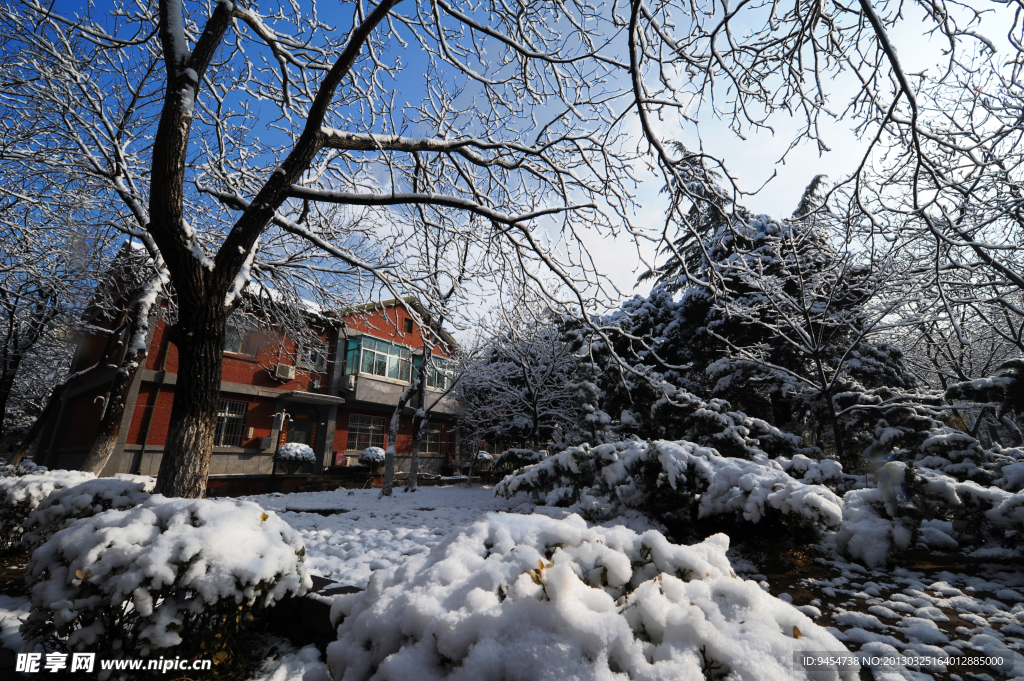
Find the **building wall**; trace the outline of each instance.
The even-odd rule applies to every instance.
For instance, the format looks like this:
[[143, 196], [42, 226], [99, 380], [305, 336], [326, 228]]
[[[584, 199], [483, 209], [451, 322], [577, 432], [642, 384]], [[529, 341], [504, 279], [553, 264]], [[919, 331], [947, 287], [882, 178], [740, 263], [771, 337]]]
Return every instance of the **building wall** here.
[[[355, 314], [343, 320], [344, 327], [350, 334], [357, 333], [362, 333], [404, 345], [414, 350], [421, 350], [425, 347], [420, 332], [420, 327], [414, 323], [412, 332], [408, 333], [404, 331], [405, 320], [412, 319], [405, 309], [401, 307], [395, 306], [382, 309], [373, 309]], [[434, 348], [433, 352], [442, 357], [450, 357], [450, 350], [440, 345]]]
[[[247, 402], [240, 447], [215, 447], [211, 463], [211, 474], [271, 473], [273, 469], [272, 450], [260, 450], [261, 438], [276, 437], [275, 444], [287, 441], [287, 420], [279, 431], [274, 429], [276, 413], [286, 410], [293, 415], [306, 410], [317, 422], [317, 439], [314, 444], [322, 444], [325, 464], [342, 463], [346, 447], [350, 413], [367, 413], [385, 418], [385, 430], [397, 403], [397, 393], [378, 396], [373, 402], [354, 402], [354, 395], [341, 394], [351, 403], [333, 407], [322, 404], [314, 406], [291, 401], [283, 394], [289, 391], [331, 394], [331, 377], [340, 375], [338, 342], [345, 339], [334, 329], [320, 334], [328, 349], [327, 366], [320, 374], [298, 368], [294, 379], [284, 382], [275, 379], [272, 370], [278, 359], [276, 348], [265, 345], [254, 355], [225, 353], [222, 365], [222, 382], [246, 388], [243, 392], [224, 390], [221, 398]], [[170, 420], [179, 361], [176, 345], [168, 342], [169, 329], [162, 318], [153, 325], [150, 348], [137, 393], [129, 399], [130, 417], [126, 433], [122, 433], [123, 446], [116, 452], [104, 473], [127, 472], [155, 475], [159, 468]], [[50, 465], [73, 467], [80, 464], [91, 445], [102, 410], [102, 397], [109, 387], [109, 381], [99, 385], [71, 387], [59, 423], [53, 448], [42, 455]], [[343, 321], [349, 333], [363, 333], [418, 349], [424, 347], [415, 326], [410, 334], [403, 330], [408, 315], [404, 309], [391, 307], [360, 312]], [[101, 356], [108, 339], [102, 336], [82, 337], [76, 367], [88, 366]], [[397, 444], [399, 470], [407, 470], [412, 444], [411, 414], [402, 417]], [[421, 471], [438, 472], [447, 461], [451, 428], [445, 422], [442, 435], [442, 456], [421, 458]], [[289, 339], [285, 347], [285, 364], [294, 364], [294, 346]], [[326, 423], [333, 409], [337, 414], [333, 429]], [[437, 348], [437, 355], [448, 356], [445, 348]]]

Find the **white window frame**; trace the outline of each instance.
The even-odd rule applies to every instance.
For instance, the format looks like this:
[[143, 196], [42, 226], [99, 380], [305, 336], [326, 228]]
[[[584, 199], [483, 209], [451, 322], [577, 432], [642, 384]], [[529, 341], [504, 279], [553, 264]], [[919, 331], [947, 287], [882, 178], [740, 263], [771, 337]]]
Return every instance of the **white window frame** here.
[[311, 343], [303, 346], [299, 349], [298, 356], [298, 365], [302, 367], [317, 373], [322, 373], [326, 371], [328, 351], [326, 343]]
[[[367, 414], [353, 414], [349, 415], [348, 431], [346, 443], [346, 454], [357, 454], [367, 447], [377, 447], [384, 448], [385, 440], [385, 417]], [[358, 435], [361, 432], [368, 432], [367, 445], [360, 447]]]
[[244, 400], [231, 400], [221, 398], [218, 403], [214, 447], [240, 447], [248, 406], [248, 402]]

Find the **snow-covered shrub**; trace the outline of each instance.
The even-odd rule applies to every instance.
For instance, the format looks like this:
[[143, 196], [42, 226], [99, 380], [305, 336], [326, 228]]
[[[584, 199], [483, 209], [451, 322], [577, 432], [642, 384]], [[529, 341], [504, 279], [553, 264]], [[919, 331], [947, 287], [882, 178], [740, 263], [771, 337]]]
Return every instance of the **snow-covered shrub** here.
[[494, 457], [487, 452], [480, 450], [472, 457], [471, 464], [476, 470], [485, 470], [489, 468], [494, 461]]
[[0, 478], [0, 550], [11, 548], [21, 541], [24, 530], [23, 525], [31, 512], [54, 490], [70, 487], [95, 478], [94, 474], [77, 471], [61, 470], [50, 471], [40, 467], [32, 467]]
[[[681, 520], [712, 518], [758, 523], [767, 516], [792, 527], [825, 529], [837, 526], [842, 518], [842, 500], [823, 485], [809, 484], [788, 475], [783, 465], [761, 454], [750, 460], [722, 456], [712, 449], [683, 441], [649, 443], [634, 439], [591, 448], [587, 446], [573, 447], [503, 479], [495, 488], [495, 494], [508, 498], [519, 492], [532, 492], [550, 505], [568, 506], [586, 499], [579, 508], [596, 519], [616, 512], [621, 507], [639, 510], [654, 518], [674, 517]], [[806, 473], [821, 476], [842, 470], [837, 464], [815, 466], [798, 462]], [[794, 467], [793, 460], [785, 460], [790, 468]]]
[[[536, 498], [543, 498], [548, 505], [557, 506], [568, 506], [579, 501], [582, 493], [595, 484], [596, 463], [593, 451], [586, 444], [578, 447], [570, 447], [556, 454], [541, 459], [536, 463], [517, 468], [514, 473], [505, 477], [495, 488], [495, 495], [510, 498], [520, 492], [532, 493]], [[504, 455], [516, 450], [511, 450], [499, 456], [499, 464]], [[527, 450], [517, 450], [537, 454]]]
[[359, 454], [358, 461], [360, 464], [368, 466], [372, 470], [376, 470], [385, 463], [386, 455], [385, 451], [381, 448], [377, 447], [367, 447]]
[[27, 640], [50, 649], [96, 651], [100, 657], [146, 656], [158, 649], [163, 655], [212, 656], [220, 662], [230, 655], [230, 637], [251, 618], [252, 609], [268, 606], [290, 594], [302, 594], [312, 585], [304, 563], [305, 549], [297, 532], [275, 515], [248, 501], [201, 499], [170, 499], [154, 494], [141, 506], [128, 509], [111, 509], [79, 521], [55, 534], [32, 554], [25, 577], [31, 593], [32, 611], [21, 631]]
[[155, 485], [154, 477], [119, 474], [112, 478], [97, 478], [51, 492], [29, 515], [23, 524], [24, 532], [23, 544], [30, 551], [45, 542], [49, 537], [80, 519], [93, 516], [106, 510], [131, 508], [147, 501]]
[[[870, 391], [854, 390], [838, 394], [835, 399], [837, 407], [847, 412], [847, 431], [854, 434], [869, 469], [874, 461], [875, 465], [887, 460], [911, 461], [917, 466], [938, 470], [961, 481], [972, 480], [985, 485], [991, 484], [999, 476], [998, 469], [1005, 462], [984, 451], [977, 439], [943, 422], [943, 415], [931, 405], [919, 403], [923, 399], [915, 395], [916, 403], [903, 403], [893, 391], [884, 388]], [[935, 398], [936, 405], [942, 400]]]
[[958, 401], [994, 402], [998, 403], [997, 415], [1002, 416], [1019, 414], [1024, 402], [1024, 358], [1017, 358], [1002, 363], [993, 376], [951, 385], [946, 392], [947, 399]]
[[851, 491], [844, 496], [843, 521], [835, 537], [837, 548], [847, 555], [872, 567], [881, 565], [901, 551], [917, 546], [932, 550], [951, 550], [992, 545], [1006, 549], [1018, 546], [1024, 538], [1024, 492], [1012, 493], [996, 487], [987, 487], [972, 481], [961, 481], [932, 469], [917, 467], [901, 462], [889, 462], [876, 472], [877, 487]]
[[16, 465], [7, 464], [0, 468], [0, 477], [22, 476], [34, 473], [44, 473], [49, 470], [45, 466], [41, 466], [30, 460], [24, 459]]
[[1018, 448], [1011, 450], [993, 450], [989, 453], [994, 457], [999, 457], [1009, 451], [1012, 451], [1016, 456], [1003, 463], [999, 468], [1000, 477], [995, 480], [993, 484], [998, 487], [1010, 492], [1018, 492], [1024, 490], [1024, 451]]
[[790, 458], [780, 457], [772, 460], [791, 476], [800, 480], [805, 483], [820, 484], [833, 488], [839, 485], [843, 476], [843, 468], [839, 462], [829, 459], [816, 460], [803, 455], [798, 454]]
[[294, 442], [290, 442], [283, 445], [279, 446], [274, 456], [274, 460], [282, 469], [287, 474], [291, 474], [297, 472], [303, 465], [316, 463], [316, 457], [313, 449], [306, 444]]
[[492, 470], [497, 473], [506, 475], [526, 466], [540, 462], [546, 457], [547, 452], [524, 449], [510, 449], [501, 453], [495, 461]]
[[[721, 533], [693, 546], [674, 545], [656, 530], [638, 534], [625, 527], [590, 527], [576, 514], [560, 521], [544, 516], [495, 513], [455, 532], [424, 555], [416, 556], [400, 566], [374, 572], [366, 591], [336, 598], [331, 615], [338, 623], [338, 640], [327, 647], [327, 660], [336, 681], [360, 681], [371, 678], [418, 678], [484, 681], [520, 681], [610, 678], [760, 681], [807, 679], [809, 674], [792, 666], [793, 654], [800, 651], [846, 651], [842, 643], [790, 604], [775, 598], [753, 582], [737, 578], [725, 555], [730, 540]], [[856, 680], [857, 672], [831, 672], [813, 678]]]

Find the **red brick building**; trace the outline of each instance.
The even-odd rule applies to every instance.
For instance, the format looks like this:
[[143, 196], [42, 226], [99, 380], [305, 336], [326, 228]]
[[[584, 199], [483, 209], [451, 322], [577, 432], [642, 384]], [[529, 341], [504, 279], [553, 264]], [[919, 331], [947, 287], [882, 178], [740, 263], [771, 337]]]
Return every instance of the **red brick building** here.
[[[408, 386], [424, 349], [419, 326], [400, 302], [393, 300], [357, 307], [323, 326], [319, 341], [300, 348], [289, 338], [282, 343], [265, 329], [240, 329], [230, 318], [224, 353], [216, 435], [210, 475], [272, 473], [275, 449], [288, 441], [309, 444], [317, 455], [316, 473], [331, 465], [354, 465], [357, 454], [368, 446], [387, 447], [387, 430], [401, 393]], [[121, 426], [119, 443], [103, 474], [126, 472], [155, 475], [159, 468], [174, 396], [178, 365], [177, 348], [169, 339], [169, 327], [161, 319], [152, 324], [146, 365], [135, 377]], [[83, 461], [93, 441], [114, 370], [70, 386], [60, 411], [39, 442], [36, 462], [53, 467], [74, 468]], [[455, 401], [446, 396], [432, 411], [421, 451], [421, 472], [438, 473], [455, 450], [452, 425], [456, 411]], [[112, 336], [99, 331], [79, 337], [71, 373], [96, 363]], [[396, 449], [398, 470], [409, 470], [414, 399], [401, 419]], [[427, 403], [431, 405], [447, 386], [448, 377], [436, 368], [428, 373]], [[433, 349], [434, 365], [443, 370], [455, 342], [442, 332], [447, 346]], [[423, 319], [427, 316], [414, 300], [406, 301]]]

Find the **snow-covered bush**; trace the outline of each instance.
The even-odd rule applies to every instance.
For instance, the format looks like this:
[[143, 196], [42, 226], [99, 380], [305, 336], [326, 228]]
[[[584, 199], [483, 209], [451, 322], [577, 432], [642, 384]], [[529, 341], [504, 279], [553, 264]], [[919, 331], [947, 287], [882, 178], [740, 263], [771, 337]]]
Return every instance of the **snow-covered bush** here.
[[935, 470], [893, 461], [884, 465], [875, 473], [878, 486], [849, 492], [844, 497], [843, 520], [835, 538], [837, 548], [843, 553], [872, 567], [882, 565], [901, 551], [914, 547], [948, 551], [971, 547], [1007, 550], [1020, 545], [1024, 539], [1024, 492], [1011, 493], [998, 487], [986, 487], [972, 481], [961, 481]]
[[984, 451], [977, 439], [962, 431], [952, 427], [943, 421], [944, 416], [935, 408], [940, 400], [935, 397], [935, 405], [923, 404], [924, 399], [914, 395], [915, 402], [903, 403], [894, 391], [885, 388], [870, 391], [853, 390], [836, 395], [836, 405], [847, 413], [846, 430], [858, 444], [868, 468], [887, 460], [911, 461], [917, 466], [931, 468], [962, 481], [971, 480], [989, 486], [999, 475], [999, 467], [1008, 462]]
[[200, 499], [170, 499], [154, 494], [141, 506], [128, 509], [111, 509], [79, 521], [55, 534], [32, 554], [25, 579], [30, 588], [32, 611], [21, 631], [29, 643], [40, 643], [47, 649], [96, 651], [101, 657], [146, 656], [152, 653], [212, 656], [220, 662], [230, 655], [229, 639], [251, 618], [251, 610], [268, 606], [290, 594], [302, 594], [312, 585], [304, 563], [305, 549], [297, 532], [275, 515], [248, 501]]
[[53, 491], [31, 512], [23, 524], [24, 532], [23, 544], [30, 552], [46, 541], [49, 537], [80, 519], [93, 516], [106, 510], [131, 508], [147, 501], [155, 485], [154, 477], [119, 474], [112, 478], [98, 478]]
[[843, 468], [839, 462], [829, 459], [816, 460], [803, 455], [797, 454], [791, 458], [779, 457], [772, 460], [792, 477], [797, 478], [805, 483], [819, 484], [834, 488], [840, 484], [843, 476]]
[[0, 468], [0, 477], [22, 476], [34, 473], [44, 473], [48, 471], [48, 468], [36, 464], [30, 460], [24, 459], [16, 465], [7, 464]]
[[993, 484], [1009, 492], [1015, 492], [1024, 491], [1024, 450], [1019, 448], [1003, 449], [997, 446], [987, 453], [994, 459], [999, 460], [998, 471], [1000, 477], [995, 480]]
[[[809, 674], [792, 666], [794, 651], [846, 651], [838, 640], [790, 604], [773, 597], [754, 582], [738, 579], [725, 556], [729, 540], [721, 533], [693, 546], [673, 545], [657, 530], [638, 534], [625, 527], [590, 527], [576, 514], [560, 521], [545, 516], [495, 513], [453, 533], [425, 555], [416, 556], [400, 566], [374, 572], [366, 591], [336, 598], [331, 615], [338, 623], [338, 640], [327, 647], [327, 660], [336, 681], [360, 681], [371, 678], [419, 678], [485, 681], [520, 681], [610, 678], [760, 681], [807, 679]], [[857, 679], [856, 671], [815, 675], [821, 679]]]
[[310, 464], [315, 464], [316, 460], [315, 454], [312, 448], [305, 444], [294, 442], [290, 442], [283, 445], [279, 446], [274, 456], [274, 460], [282, 469], [287, 474], [291, 474], [297, 472], [303, 465]]
[[385, 451], [381, 448], [377, 447], [367, 447], [359, 454], [358, 461], [360, 464], [368, 466], [372, 470], [376, 470], [385, 463], [386, 455]]
[[508, 474], [525, 466], [537, 463], [543, 460], [547, 454], [545, 451], [537, 451], [526, 449], [510, 449], [501, 453], [495, 461], [492, 470], [501, 474]]
[[[543, 458], [535, 463], [516, 468], [514, 473], [505, 477], [495, 488], [495, 495], [510, 498], [520, 492], [532, 493], [537, 498], [543, 498], [546, 504], [553, 506], [568, 506], [579, 501], [583, 493], [595, 484], [596, 466], [594, 451], [587, 444], [576, 447], [570, 447], [556, 454]], [[499, 456], [499, 465], [505, 455], [513, 451], [520, 451], [539, 454], [528, 450], [511, 450]]]
[[53, 491], [95, 479], [95, 475], [78, 471], [60, 470], [49, 471], [44, 468], [33, 466], [0, 478], [0, 550], [11, 548], [21, 541], [24, 530], [23, 525], [31, 512]]
[[487, 452], [482, 450], [475, 453], [471, 461], [471, 465], [478, 470], [485, 470], [489, 468], [494, 461], [494, 457]]
[[[622, 507], [639, 510], [654, 518], [674, 517], [681, 520], [712, 518], [757, 523], [767, 516], [795, 528], [831, 528], [838, 525], [842, 517], [842, 500], [823, 485], [808, 484], [789, 475], [782, 464], [761, 454], [750, 460], [722, 456], [712, 449], [685, 442], [660, 441], [652, 443], [634, 440], [591, 447], [573, 447], [505, 478], [495, 488], [495, 494], [509, 498], [520, 492], [532, 492], [550, 505], [568, 506], [580, 502], [579, 509], [596, 519], [616, 513]], [[833, 478], [842, 473], [838, 464], [784, 460], [785, 464], [814, 478]]]

